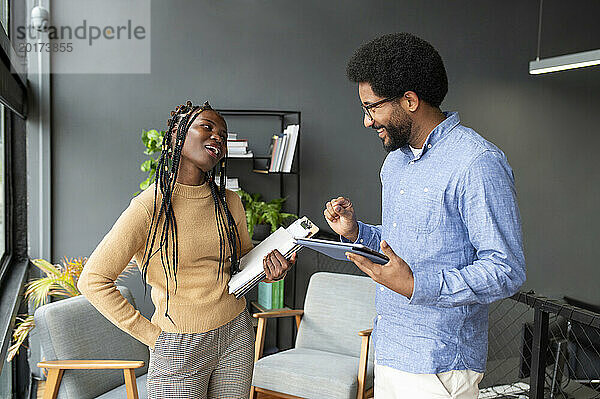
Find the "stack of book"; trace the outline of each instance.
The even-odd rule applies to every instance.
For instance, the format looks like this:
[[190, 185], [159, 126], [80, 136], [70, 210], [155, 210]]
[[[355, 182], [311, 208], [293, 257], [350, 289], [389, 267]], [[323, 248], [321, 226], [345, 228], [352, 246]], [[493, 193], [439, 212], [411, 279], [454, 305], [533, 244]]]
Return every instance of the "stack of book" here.
[[228, 157], [233, 158], [253, 158], [253, 152], [248, 150], [248, 141], [244, 139], [238, 139], [237, 133], [228, 133], [227, 145]]
[[239, 179], [236, 177], [226, 177], [226, 189], [228, 189], [234, 191], [238, 191], [241, 189], [239, 185]]
[[298, 140], [299, 125], [294, 124], [287, 126], [284, 132], [273, 136], [271, 146], [269, 172], [283, 172], [287, 173], [291, 172], [292, 165], [296, 148], [297, 138]]
[[262, 306], [267, 309], [278, 309], [284, 307], [284, 279], [271, 283], [260, 282], [258, 287], [258, 303]]

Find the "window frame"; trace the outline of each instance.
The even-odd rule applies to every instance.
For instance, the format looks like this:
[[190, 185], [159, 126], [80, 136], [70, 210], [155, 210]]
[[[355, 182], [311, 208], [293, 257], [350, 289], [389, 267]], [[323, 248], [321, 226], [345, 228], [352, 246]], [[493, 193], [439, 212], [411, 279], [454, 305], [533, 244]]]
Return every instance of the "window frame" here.
[[[25, 119], [27, 115], [27, 89], [26, 80], [22, 72], [23, 67], [6, 32], [12, 28], [13, 4], [18, 3], [11, 1], [9, 5], [9, 21], [7, 29], [0, 29], [0, 101], [4, 106], [4, 133], [4, 174], [5, 250], [0, 259], [0, 373], [10, 345], [17, 312], [22, 304], [22, 295], [29, 265], [27, 241], [27, 191]], [[13, 392], [23, 391], [18, 385], [13, 387]]]

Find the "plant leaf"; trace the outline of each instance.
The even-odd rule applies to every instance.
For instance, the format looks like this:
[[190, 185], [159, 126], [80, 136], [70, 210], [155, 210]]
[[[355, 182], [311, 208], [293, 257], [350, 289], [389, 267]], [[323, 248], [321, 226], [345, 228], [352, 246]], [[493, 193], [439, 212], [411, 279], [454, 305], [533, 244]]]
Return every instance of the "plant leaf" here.
[[54, 265], [47, 261], [43, 259], [35, 259], [31, 261], [33, 262], [32, 263], [41, 270], [45, 272], [48, 276], [52, 275], [56, 276], [60, 276], [61, 274], [60, 270], [58, 269], [56, 265]]
[[25, 319], [17, 317], [19, 321], [16, 326], [13, 332], [13, 343], [8, 349], [7, 361], [10, 362], [18, 353], [21, 346], [31, 330], [35, 327], [34, 316], [32, 315], [28, 315]]

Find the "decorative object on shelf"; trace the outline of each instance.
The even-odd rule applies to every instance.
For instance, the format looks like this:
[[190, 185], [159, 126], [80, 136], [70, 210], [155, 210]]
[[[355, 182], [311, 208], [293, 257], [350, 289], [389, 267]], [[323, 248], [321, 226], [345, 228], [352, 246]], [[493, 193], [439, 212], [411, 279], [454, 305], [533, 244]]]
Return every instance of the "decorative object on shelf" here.
[[[29, 281], [25, 287], [24, 300], [32, 303], [35, 309], [47, 303], [50, 297], [57, 299], [62, 299], [81, 295], [77, 287], [77, 282], [87, 260], [87, 257], [70, 258], [64, 257], [59, 264], [54, 265], [43, 259], [35, 259], [31, 261], [36, 267], [45, 273], [45, 276]], [[18, 321], [13, 332], [13, 343], [8, 350], [7, 361], [11, 361], [18, 353], [19, 349], [30, 332], [35, 326], [33, 315], [22, 314], [16, 317]], [[131, 273], [132, 269], [138, 266], [133, 262], [130, 263], [116, 281]]]
[[283, 225], [284, 221], [291, 218], [297, 219], [297, 215], [280, 211], [287, 198], [277, 198], [267, 202], [261, 200], [261, 193], [250, 194], [240, 189], [237, 193], [241, 198], [245, 208], [249, 233], [256, 240], [261, 240], [254, 235], [256, 225], [265, 224], [270, 225], [270, 230], [267, 234], [274, 232], [279, 226]]
[[152, 156], [153, 154], [161, 152], [161, 148], [165, 131], [159, 131], [154, 129], [149, 131], [143, 130], [142, 132], [141, 139], [146, 148], [143, 154], [149, 155], [150, 159], [144, 161], [140, 167], [141, 170], [148, 173], [148, 177], [144, 181], [140, 183], [139, 187], [141, 191], [136, 192], [134, 195], [138, 195], [142, 191], [146, 189], [153, 182], [156, 171], [156, 168], [159, 160]]

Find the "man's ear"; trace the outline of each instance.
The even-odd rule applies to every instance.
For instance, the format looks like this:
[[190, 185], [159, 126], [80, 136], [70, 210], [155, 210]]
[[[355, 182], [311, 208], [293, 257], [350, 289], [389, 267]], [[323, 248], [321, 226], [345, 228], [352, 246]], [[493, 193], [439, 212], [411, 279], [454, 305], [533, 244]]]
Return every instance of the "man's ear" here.
[[402, 97], [401, 102], [405, 111], [413, 113], [414, 112], [418, 109], [420, 101], [416, 93], [412, 91], [406, 91]]

